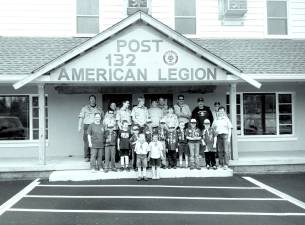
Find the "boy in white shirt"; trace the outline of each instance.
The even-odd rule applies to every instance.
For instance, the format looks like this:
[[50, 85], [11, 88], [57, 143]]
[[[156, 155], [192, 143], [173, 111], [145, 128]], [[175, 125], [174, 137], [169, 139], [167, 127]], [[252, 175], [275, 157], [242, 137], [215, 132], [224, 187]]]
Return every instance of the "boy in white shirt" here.
[[[139, 138], [135, 146], [135, 153], [137, 154], [137, 158], [138, 176], [137, 181], [139, 181], [143, 178], [146, 181], [148, 181], [147, 174], [146, 176], [147, 160], [147, 154], [149, 151], [148, 143], [146, 142], [145, 135], [144, 133], [140, 133], [139, 136]], [[143, 170], [143, 175], [142, 177], [142, 172], [141, 167]]]
[[149, 152], [148, 161], [149, 159], [152, 167], [152, 179], [160, 179], [160, 173], [161, 159], [163, 159], [164, 158], [163, 153], [163, 144], [159, 141], [158, 140], [158, 135], [156, 132], [152, 137], [152, 142], [149, 143]]

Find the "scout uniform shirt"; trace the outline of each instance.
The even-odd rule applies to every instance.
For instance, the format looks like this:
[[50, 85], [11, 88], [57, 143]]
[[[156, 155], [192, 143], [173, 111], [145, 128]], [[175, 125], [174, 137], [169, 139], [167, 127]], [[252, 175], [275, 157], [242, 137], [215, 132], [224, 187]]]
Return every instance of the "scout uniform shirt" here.
[[148, 143], [150, 143], [152, 140], [153, 129], [150, 129], [150, 128], [146, 126], [143, 132], [145, 134], [145, 138]]
[[157, 131], [158, 135], [158, 140], [161, 141], [166, 141], [168, 130], [167, 132], [166, 128], [164, 128], [158, 127]]
[[135, 106], [132, 110], [131, 115], [133, 119], [134, 122], [142, 127], [146, 122], [148, 118], [148, 111], [146, 107], [145, 106], [139, 107], [141, 106]]
[[187, 142], [187, 141], [185, 133], [185, 129], [178, 128], [177, 133], [178, 138], [178, 142], [182, 144], [186, 144]]
[[112, 130], [113, 131], [107, 130], [105, 132], [105, 146], [114, 146], [116, 145], [117, 135], [116, 131]]
[[[187, 128], [186, 131], [186, 136], [189, 137], [201, 137], [201, 132], [199, 128]], [[200, 140], [188, 140], [188, 142], [193, 143], [200, 143]]]
[[88, 124], [88, 125], [94, 122], [94, 115], [97, 113], [101, 114], [101, 118], [103, 119], [104, 115], [104, 113], [102, 109], [100, 107], [96, 106], [92, 107], [91, 105], [87, 105], [83, 107], [82, 108], [78, 117], [83, 119], [83, 124]]
[[130, 141], [131, 134], [129, 130], [119, 130], [119, 144], [120, 149], [130, 149], [130, 144], [129, 139]]
[[104, 129], [102, 124], [97, 124], [93, 123], [89, 125], [88, 129], [87, 134], [91, 136], [92, 149], [93, 148], [103, 148], [104, 146], [105, 137], [104, 136]]

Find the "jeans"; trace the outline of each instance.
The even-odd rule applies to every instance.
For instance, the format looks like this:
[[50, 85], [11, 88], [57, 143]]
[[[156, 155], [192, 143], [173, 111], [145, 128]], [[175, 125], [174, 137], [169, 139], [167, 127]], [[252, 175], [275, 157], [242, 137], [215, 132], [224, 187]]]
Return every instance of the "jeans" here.
[[196, 166], [194, 167], [199, 167], [199, 155], [200, 143], [195, 143], [189, 142], [188, 145], [189, 145], [190, 157], [190, 166], [192, 167]]
[[83, 133], [84, 149], [84, 158], [86, 158], [90, 159], [90, 148], [88, 142], [88, 136], [87, 132], [89, 125], [90, 124], [84, 124], [83, 127]]
[[177, 154], [175, 150], [169, 150], [168, 153], [169, 167], [176, 167], [177, 163]]
[[91, 154], [90, 167], [91, 169], [95, 169], [97, 170], [102, 168], [102, 160], [104, 149], [102, 148], [91, 148]]
[[[105, 146], [105, 169], [114, 168], [115, 168], [115, 156], [116, 150], [115, 146]], [[110, 164], [112, 165], [109, 165]]]
[[220, 134], [218, 135], [217, 136], [217, 146], [219, 161], [219, 165], [228, 165], [229, 160], [230, 158], [229, 145], [228, 138], [228, 134]]

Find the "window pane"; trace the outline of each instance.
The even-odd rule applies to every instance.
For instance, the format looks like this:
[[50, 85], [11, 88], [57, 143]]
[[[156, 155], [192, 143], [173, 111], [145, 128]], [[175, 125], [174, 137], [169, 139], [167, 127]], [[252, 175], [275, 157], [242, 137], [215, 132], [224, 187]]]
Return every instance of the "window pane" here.
[[99, 13], [99, 0], [77, 0], [77, 14], [80, 15], [98, 15]]
[[20, 140], [29, 139], [29, 96], [0, 96], [0, 140]]
[[287, 33], [287, 20], [285, 19], [268, 19], [268, 34], [277, 35], [286, 35]]
[[39, 128], [39, 119], [33, 119], [33, 128]]
[[175, 30], [183, 34], [196, 34], [196, 18], [175, 18]]
[[39, 140], [39, 130], [33, 130], [33, 139], [37, 140], [38, 138]]
[[78, 17], [77, 20], [77, 33], [98, 33], [99, 31], [99, 18], [97, 17]]
[[244, 102], [244, 135], [267, 135], [276, 134], [276, 115], [275, 98], [275, 94], [244, 94], [243, 100]]
[[280, 125], [279, 130], [280, 128], [280, 134], [292, 134], [292, 125]]
[[32, 97], [32, 106], [34, 107], [38, 107], [38, 102], [39, 104], [38, 99], [38, 97], [34, 96], [36, 97]]
[[129, 3], [129, 7], [147, 7], [147, 0], [129, 0], [128, 3]]
[[286, 2], [284, 1], [268, 1], [267, 4], [267, 16], [270, 17], [287, 17], [287, 13]]
[[196, 16], [196, 1], [194, 0], [187, 0], [189, 1], [183, 0], [176, 0], [175, 3], [175, 16]]
[[279, 94], [279, 103], [291, 103], [292, 102], [292, 98], [291, 94]]
[[279, 113], [292, 113], [292, 108], [291, 104], [283, 104], [279, 105]]
[[33, 116], [34, 118], [38, 118], [39, 116], [39, 108], [33, 108]]
[[279, 118], [279, 123], [282, 124], [292, 124], [292, 115], [280, 115]]

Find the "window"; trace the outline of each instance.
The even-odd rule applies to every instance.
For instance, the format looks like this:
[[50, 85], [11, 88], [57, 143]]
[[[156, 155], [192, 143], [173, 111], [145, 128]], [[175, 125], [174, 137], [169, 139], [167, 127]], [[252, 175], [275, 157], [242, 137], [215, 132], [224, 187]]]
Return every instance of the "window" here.
[[271, 35], [287, 35], [288, 31], [287, 30], [287, 2], [284, 0], [273, 1], [269, 0], [268, 2], [267, 0], [267, 14], [268, 34]]
[[145, 7], [146, 9], [147, 5], [147, 0], [128, 0], [128, 7], [136, 7], [134, 8], [141, 7]]
[[[241, 107], [240, 94], [238, 94], [236, 95], [237, 115], [237, 133], [240, 134], [241, 134]], [[226, 106], [226, 110], [229, 118], [230, 116], [230, 96], [228, 95], [227, 94], [226, 103], [227, 101]]]
[[[38, 133], [39, 125], [39, 115], [38, 96], [20, 95], [9, 95], [5, 96], [0, 96], [0, 140], [34, 140], [39, 139]], [[46, 116], [47, 118], [48, 113], [47, 102], [47, 96], [46, 98]], [[48, 119], [46, 118], [46, 126], [48, 129]], [[48, 133], [46, 129], [46, 138], [48, 137]]]
[[[289, 135], [293, 134], [293, 114], [292, 93], [241, 93], [237, 95], [237, 133], [240, 135]], [[227, 110], [229, 114], [230, 112], [229, 95], [227, 95]]]
[[187, 0], [189, 1], [181, 0], [175, 0], [175, 30], [183, 34], [196, 34], [196, 0]]
[[99, 0], [77, 0], [77, 33], [82, 33], [95, 34], [99, 32]]

